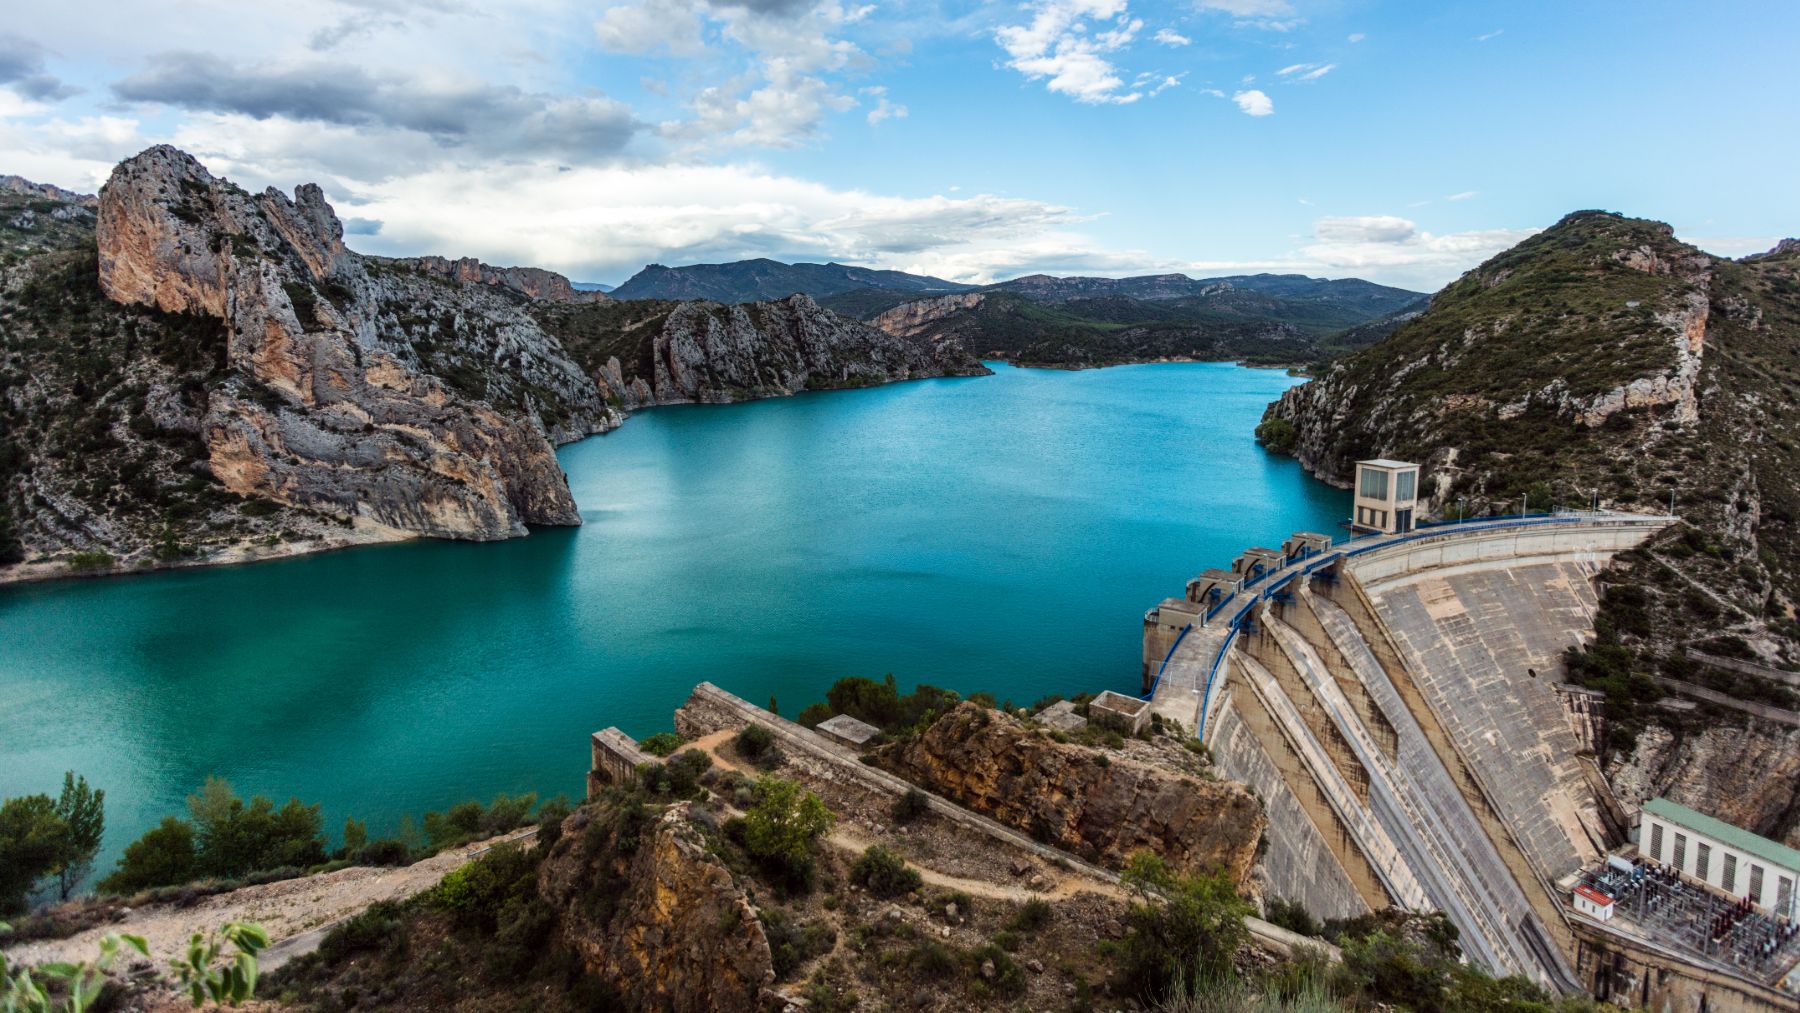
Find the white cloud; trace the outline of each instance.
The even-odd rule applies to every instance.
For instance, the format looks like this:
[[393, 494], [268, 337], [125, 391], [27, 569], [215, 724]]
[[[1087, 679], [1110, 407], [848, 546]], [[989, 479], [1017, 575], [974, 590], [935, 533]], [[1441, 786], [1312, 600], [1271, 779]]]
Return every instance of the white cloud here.
[[891, 118], [906, 118], [908, 114], [907, 106], [894, 103], [888, 98], [886, 86], [873, 86], [862, 89], [862, 93], [873, 98], [876, 105], [867, 113], [866, 120], [871, 126]]
[[1197, 5], [1200, 9], [1216, 11], [1243, 18], [1275, 18], [1291, 16], [1295, 13], [1293, 6], [1286, 0], [1198, 0]]
[[1153, 38], [1158, 43], [1173, 47], [1183, 47], [1191, 44], [1192, 39], [1169, 28], [1164, 28], [1157, 31]]
[[1491, 229], [1438, 235], [1422, 229], [1415, 222], [1394, 215], [1324, 217], [1315, 221], [1313, 241], [1297, 250], [1298, 258], [1327, 272], [1383, 276], [1401, 284], [1439, 285], [1472, 266], [1536, 233], [1539, 229]]
[[1321, 78], [1332, 71], [1338, 65], [1334, 64], [1297, 63], [1284, 67], [1276, 72], [1277, 76], [1288, 78], [1293, 82], [1312, 81]]
[[[1109, 56], [1130, 44], [1144, 24], [1142, 20], [1129, 17], [1125, 0], [1038, 0], [1027, 8], [1033, 15], [1029, 24], [1001, 26], [994, 36], [1009, 58], [1006, 64], [1032, 80], [1047, 79], [1047, 89], [1089, 104], [1128, 104], [1144, 97], [1144, 92], [1127, 88], [1123, 76]], [[1096, 26], [1110, 23], [1111, 27], [1095, 31]]]
[[654, 0], [642, 4], [614, 6], [604, 10], [593, 26], [601, 49], [612, 53], [642, 55], [660, 51], [672, 55], [697, 55], [704, 50], [701, 17], [696, 5], [680, 0]]
[[1347, 41], [1352, 44], [1359, 43], [1367, 37], [1365, 33], [1358, 32], [1347, 35]]
[[1479, 191], [1472, 191], [1464, 191], [1449, 195], [1444, 198], [1447, 201], [1464, 201], [1479, 196]]
[[1245, 114], [1255, 117], [1270, 116], [1274, 111], [1272, 100], [1261, 90], [1251, 89], [1237, 92], [1233, 96], [1233, 100]]
[[1504, 29], [1499, 29], [1476, 36], [1473, 41], [1482, 42], [1488, 41], [1501, 35], [1504, 33]]

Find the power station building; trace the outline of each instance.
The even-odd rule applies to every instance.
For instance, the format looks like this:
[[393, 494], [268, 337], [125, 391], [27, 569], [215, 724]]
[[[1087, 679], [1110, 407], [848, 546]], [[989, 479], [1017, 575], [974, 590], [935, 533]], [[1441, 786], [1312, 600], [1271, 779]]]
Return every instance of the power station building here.
[[1747, 901], [1772, 915], [1792, 920], [1796, 917], [1796, 883], [1800, 881], [1800, 851], [1662, 798], [1645, 801], [1641, 814], [1638, 845], [1641, 855], [1711, 889]]
[[1389, 534], [1407, 533], [1413, 530], [1417, 501], [1419, 464], [1383, 459], [1357, 461], [1354, 486], [1354, 515], [1351, 526], [1356, 530]]

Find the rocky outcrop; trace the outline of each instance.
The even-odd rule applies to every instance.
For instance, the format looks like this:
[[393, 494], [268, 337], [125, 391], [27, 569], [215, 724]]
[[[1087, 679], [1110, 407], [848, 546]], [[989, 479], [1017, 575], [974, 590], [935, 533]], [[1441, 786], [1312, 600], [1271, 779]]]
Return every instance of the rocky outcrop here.
[[1223, 869], [1241, 884], [1249, 877], [1266, 819], [1257, 800], [1242, 785], [1221, 781], [1199, 781], [1123, 758], [1102, 762], [1094, 750], [1058, 741], [1002, 713], [965, 702], [918, 734], [880, 749], [874, 756], [879, 766], [984, 815], [1028, 833], [1043, 842], [1116, 868], [1122, 866], [1134, 852], [1147, 850], [1186, 870]]
[[648, 317], [624, 322], [607, 339], [591, 344], [596, 379], [614, 402], [630, 409], [648, 405], [725, 402], [793, 394], [801, 391], [865, 386], [926, 377], [986, 375], [989, 371], [957, 341], [892, 335], [821, 308], [809, 295], [795, 295], [777, 301], [728, 305], [709, 302], [646, 305]]
[[90, 210], [97, 208], [99, 199], [96, 195], [76, 193], [54, 185], [33, 182], [16, 175], [0, 175], [0, 193], [48, 200]]
[[908, 338], [928, 333], [934, 325], [956, 314], [979, 306], [985, 297], [982, 293], [961, 293], [905, 303], [881, 313], [869, 321], [872, 326], [895, 337]]
[[618, 815], [606, 808], [569, 817], [557, 846], [539, 868], [538, 893], [559, 914], [563, 939], [579, 954], [588, 971], [616, 990], [626, 1009], [694, 1013], [737, 1013], [758, 1008], [764, 990], [775, 982], [771, 950], [757, 912], [724, 863], [706, 849], [690, 803], [676, 803], [654, 818], [654, 825], [630, 830], [636, 841], [622, 847], [616, 832], [587, 827], [589, 818], [607, 820]]
[[607, 302], [610, 298], [603, 292], [576, 290], [565, 276], [545, 269], [530, 267], [494, 267], [469, 256], [454, 260], [438, 256], [425, 256], [412, 258], [395, 258], [386, 262], [467, 285], [482, 285], [511, 291], [528, 298], [570, 303]]
[[[214, 477], [235, 494], [262, 498], [397, 534], [485, 540], [521, 535], [527, 524], [577, 524], [580, 520], [539, 413], [553, 416], [563, 436], [616, 426], [617, 417], [552, 339], [503, 299], [471, 290], [437, 291], [424, 280], [369, 263], [343, 246], [341, 225], [317, 185], [300, 186], [291, 200], [273, 188], [257, 196], [210, 175], [197, 161], [173, 147], [158, 146], [120, 164], [101, 193], [98, 224], [99, 282], [106, 295], [116, 301], [223, 320], [228, 375], [211, 390], [202, 430]], [[462, 385], [488, 390], [488, 399], [458, 389], [423, 368], [470, 349], [509, 351], [518, 359], [496, 363]], [[430, 347], [421, 351], [402, 318], [430, 326]], [[517, 395], [508, 412], [496, 389]]]
[[1640, 734], [1634, 752], [1616, 756], [1607, 773], [1618, 799], [1633, 808], [1651, 798], [1664, 797], [1791, 846], [1800, 847], [1800, 800], [1790, 786], [1800, 785], [1800, 730], [1760, 720], [1752, 720], [1741, 727], [1715, 727], [1691, 730], [1653, 726]]

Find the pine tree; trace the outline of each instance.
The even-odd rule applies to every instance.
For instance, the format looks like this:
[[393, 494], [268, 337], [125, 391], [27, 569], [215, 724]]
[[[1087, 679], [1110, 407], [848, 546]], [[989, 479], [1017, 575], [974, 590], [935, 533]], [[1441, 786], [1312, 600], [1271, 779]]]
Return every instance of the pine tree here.
[[91, 789], [85, 779], [70, 771], [65, 773], [64, 785], [55, 810], [68, 827], [65, 850], [57, 875], [60, 898], [66, 900], [91, 870], [94, 859], [100, 847], [104, 831], [104, 791]]

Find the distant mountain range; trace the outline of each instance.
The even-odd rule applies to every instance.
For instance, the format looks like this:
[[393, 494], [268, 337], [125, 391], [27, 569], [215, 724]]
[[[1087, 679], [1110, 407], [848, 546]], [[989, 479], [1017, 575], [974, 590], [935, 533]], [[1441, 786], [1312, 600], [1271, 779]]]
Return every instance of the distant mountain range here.
[[1297, 275], [1259, 274], [1200, 279], [1174, 274], [1122, 278], [1027, 276], [987, 286], [966, 285], [932, 277], [830, 264], [789, 264], [762, 259], [672, 268], [653, 264], [610, 293], [618, 300], [709, 300], [729, 304], [806, 294], [837, 314], [864, 320], [897, 334], [957, 338], [974, 352], [1027, 364], [1078, 367], [1154, 359], [1231, 359], [1286, 364], [1309, 362], [1373, 342], [1425, 307], [1426, 295], [1356, 279], [1329, 280]]
[[602, 283], [586, 282], [571, 282], [571, 286], [578, 291], [597, 291], [603, 293], [611, 293], [615, 291], [617, 286]]
[[918, 296], [966, 291], [976, 286], [895, 271], [875, 270], [832, 263], [823, 264], [807, 263], [787, 264], [765, 258], [721, 264], [700, 264], [673, 268], [652, 263], [612, 291], [613, 297], [624, 300], [650, 299], [677, 300], [705, 299], [727, 304], [781, 299], [794, 294], [805, 294], [817, 299], [857, 290], [882, 290]]

